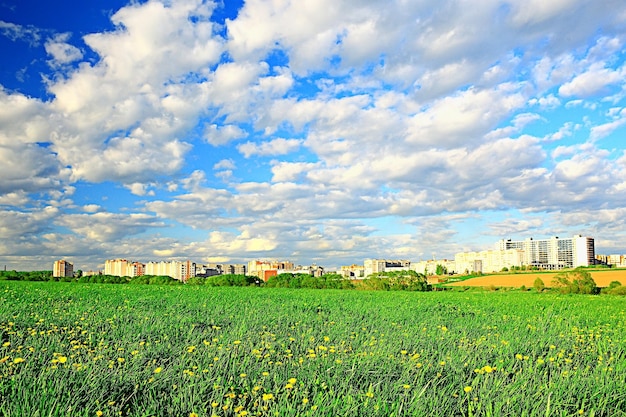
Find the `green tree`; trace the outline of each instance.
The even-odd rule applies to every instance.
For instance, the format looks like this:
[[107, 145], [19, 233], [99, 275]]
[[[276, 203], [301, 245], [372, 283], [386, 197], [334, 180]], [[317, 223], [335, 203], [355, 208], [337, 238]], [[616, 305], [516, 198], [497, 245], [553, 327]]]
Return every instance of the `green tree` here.
[[541, 278], [537, 277], [534, 281], [533, 286], [537, 292], [542, 292], [545, 288], [545, 284], [543, 280]]
[[558, 288], [561, 293], [586, 294], [596, 294], [599, 292], [597, 286], [590, 273], [582, 269], [575, 269], [577, 270], [561, 273], [556, 275], [553, 281], [554, 286]]

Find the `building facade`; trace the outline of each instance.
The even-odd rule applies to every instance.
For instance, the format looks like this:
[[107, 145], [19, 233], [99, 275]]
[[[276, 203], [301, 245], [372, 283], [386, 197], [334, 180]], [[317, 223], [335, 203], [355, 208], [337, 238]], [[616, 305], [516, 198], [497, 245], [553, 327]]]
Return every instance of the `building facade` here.
[[56, 260], [53, 265], [53, 277], [73, 277], [74, 273], [73, 268], [73, 263], [63, 260]]
[[577, 235], [571, 238], [564, 238], [554, 237], [547, 239], [538, 239], [528, 238], [522, 241], [502, 240], [496, 243], [496, 249], [501, 250], [517, 249], [523, 251], [524, 256], [522, 265], [548, 270], [559, 270], [565, 268], [574, 268], [582, 266], [589, 266], [595, 264], [595, 244], [593, 238]]
[[393, 260], [371, 259], [366, 259], [364, 262], [364, 272], [365, 278], [373, 274], [383, 272], [388, 272], [406, 270], [411, 270], [411, 262], [407, 260]]

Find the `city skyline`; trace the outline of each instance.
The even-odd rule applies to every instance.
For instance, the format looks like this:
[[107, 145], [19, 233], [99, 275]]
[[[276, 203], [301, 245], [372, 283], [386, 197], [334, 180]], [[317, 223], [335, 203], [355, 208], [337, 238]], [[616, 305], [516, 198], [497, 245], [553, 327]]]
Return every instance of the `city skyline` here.
[[96, 269], [106, 259], [192, 259], [202, 263], [242, 263], [250, 259], [289, 259], [336, 268], [373, 257], [414, 260], [453, 257], [455, 253], [483, 250], [505, 235], [519, 239], [577, 235], [594, 236], [599, 253], [624, 253], [626, 238], [626, 4], [616, 0], [594, 3], [583, 0], [458, 3], [452, 1], [379, 3], [352, 1], [205, 1], [197, 0], [82, 2], [12, 1], [0, 5], [0, 162], [0, 265], [21, 270], [48, 269], [56, 259], [74, 259], [74, 270]]

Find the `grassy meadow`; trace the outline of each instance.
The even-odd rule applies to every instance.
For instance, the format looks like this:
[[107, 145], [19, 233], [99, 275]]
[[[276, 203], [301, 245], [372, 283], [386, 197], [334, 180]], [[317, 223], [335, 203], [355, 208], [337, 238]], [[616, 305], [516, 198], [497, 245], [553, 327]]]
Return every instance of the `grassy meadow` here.
[[523, 416], [626, 416], [626, 303], [623, 297], [571, 295], [515, 291], [425, 292], [390, 292], [186, 286], [148, 286], [0, 281], [0, 416], [9, 416]]

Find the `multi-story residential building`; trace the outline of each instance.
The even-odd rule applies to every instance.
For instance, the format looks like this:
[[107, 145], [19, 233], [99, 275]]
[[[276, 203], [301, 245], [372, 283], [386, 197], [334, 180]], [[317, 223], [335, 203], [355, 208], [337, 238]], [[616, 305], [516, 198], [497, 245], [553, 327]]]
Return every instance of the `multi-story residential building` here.
[[281, 273], [285, 272], [294, 271], [294, 263], [289, 261], [267, 261], [255, 260], [253, 261], [249, 261], [246, 273], [252, 276], [256, 276], [265, 281], [267, 281], [271, 276], [275, 276]]
[[392, 260], [370, 259], [366, 259], [364, 262], [364, 274], [366, 277], [376, 273], [383, 272], [389, 272], [394, 271], [407, 270], [411, 269], [411, 262], [407, 260]]
[[196, 264], [190, 260], [184, 261], [164, 261], [156, 262], [152, 261], [145, 264], [145, 274], [147, 275], [168, 276], [184, 282], [190, 278], [196, 276]]
[[503, 270], [505, 268], [509, 269], [515, 266], [521, 266], [524, 258], [524, 251], [519, 249], [507, 249], [501, 250], [488, 250], [477, 252], [466, 252], [456, 254], [454, 264], [457, 272], [495, 272]]
[[502, 240], [496, 243], [496, 249], [502, 250], [511, 249], [518, 249], [524, 251], [523, 265], [540, 267], [541, 269], [554, 270], [566, 268], [575, 268], [581, 266], [587, 266], [595, 264], [595, 247], [593, 238], [577, 235], [571, 238], [562, 238], [554, 237], [547, 239], [536, 239], [529, 238], [522, 241]]
[[125, 259], [117, 259], [113, 260], [106, 260], [105, 262], [104, 275], [121, 276], [119, 277], [125, 276], [129, 276], [128, 266], [130, 262]]
[[64, 260], [56, 260], [53, 265], [53, 277], [73, 277], [74, 272], [72, 263]]
[[346, 278], [359, 279], [363, 279], [365, 276], [365, 269], [363, 265], [359, 265], [353, 264], [354, 265], [346, 266], [341, 266], [341, 274]]
[[437, 274], [438, 267], [442, 267], [448, 273], [453, 273], [457, 271], [456, 264], [455, 260], [441, 259], [439, 260], [435, 259], [430, 260], [422, 261], [412, 264], [412, 269], [417, 272], [421, 274], [428, 275], [433, 275]]

